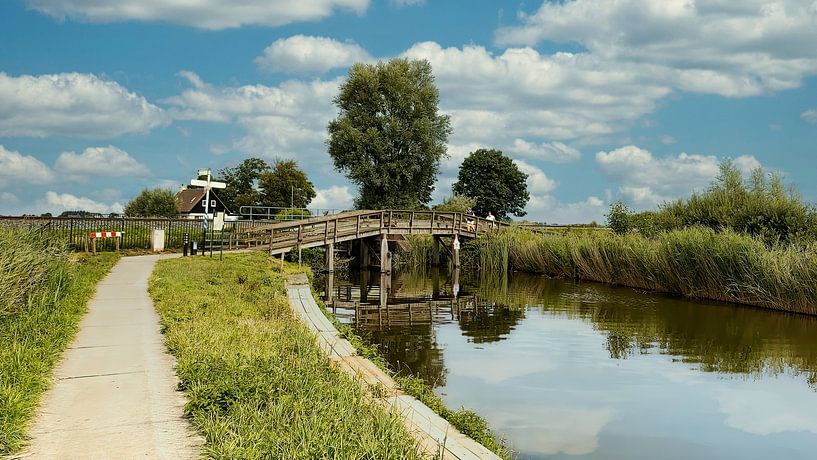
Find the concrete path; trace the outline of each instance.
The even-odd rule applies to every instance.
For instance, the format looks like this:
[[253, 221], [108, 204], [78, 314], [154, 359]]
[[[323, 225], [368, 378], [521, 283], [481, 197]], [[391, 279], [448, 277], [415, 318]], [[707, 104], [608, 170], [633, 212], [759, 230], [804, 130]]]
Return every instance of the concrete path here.
[[107, 277], [100, 282], [78, 333], [55, 372], [55, 382], [45, 396], [31, 432], [32, 438], [26, 453], [20, 456], [41, 459], [121, 459], [144, 458], [191, 459], [199, 457], [200, 438], [183, 417], [184, 396], [176, 390], [178, 382], [174, 372], [175, 361], [165, 350], [158, 317], [147, 291], [148, 279], [159, 256], [123, 257]]

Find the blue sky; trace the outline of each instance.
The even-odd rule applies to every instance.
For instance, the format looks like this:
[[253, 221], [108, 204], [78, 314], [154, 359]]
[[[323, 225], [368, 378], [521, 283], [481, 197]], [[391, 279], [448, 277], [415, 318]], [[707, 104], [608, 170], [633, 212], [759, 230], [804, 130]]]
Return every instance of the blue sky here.
[[462, 157], [478, 147], [501, 148], [529, 175], [529, 219], [562, 223], [601, 220], [611, 201], [621, 199], [642, 210], [705, 187], [717, 172], [717, 162], [730, 157], [746, 171], [759, 165], [782, 172], [811, 202], [817, 201], [817, 4], [812, 0], [742, 1], [708, 0], [578, 0], [559, 2], [368, 0], [245, 0], [239, 8], [218, 0], [10, 0], [0, 4], [0, 202], [0, 215], [82, 208], [102, 212], [116, 211], [144, 187], [174, 187], [189, 180], [197, 168], [230, 166], [249, 156], [298, 159], [319, 190], [313, 207], [349, 207], [356, 191], [332, 166], [324, 145], [326, 123], [336, 115], [331, 100], [351, 63], [405, 56], [430, 60], [440, 89], [442, 111], [451, 115], [454, 129], [434, 196], [437, 201], [448, 195]]

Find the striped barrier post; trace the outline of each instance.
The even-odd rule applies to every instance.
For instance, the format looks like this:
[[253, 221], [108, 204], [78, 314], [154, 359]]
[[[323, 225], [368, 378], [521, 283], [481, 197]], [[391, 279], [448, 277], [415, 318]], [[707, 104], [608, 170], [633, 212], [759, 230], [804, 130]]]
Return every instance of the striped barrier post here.
[[120, 246], [120, 237], [124, 236], [125, 232], [119, 231], [111, 231], [107, 232], [93, 232], [89, 233], [89, 238], [92, 243], [92, 248], [93, 254], [96, 254], [96, 240], [100, 238], [115, 238], [115, 250], [118, 251]]

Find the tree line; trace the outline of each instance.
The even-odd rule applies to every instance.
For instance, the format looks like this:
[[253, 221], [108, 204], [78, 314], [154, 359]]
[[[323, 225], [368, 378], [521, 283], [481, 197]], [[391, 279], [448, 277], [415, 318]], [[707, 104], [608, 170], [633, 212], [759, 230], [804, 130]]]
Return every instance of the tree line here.
[[[358, 209], [427, 209], [431, 201], [441, 162], [447, 155], [447, 143], [452, 131], [450, 117], [439, 112], [439, 95], [429, 61], [400, 58], [384, 62], [353, 65], [333, 102], [338, 107], [338, 116], [328, 124], [327, 150], [336, 170], [358, 187], [354, 205]], [[470, 209], [480, 215], [492, 214], [501, 219], [525, 215], [524, 208], [529, 199], [525, 175], [502, 151], [487, 148], [474, 150], [464, 159], [452, 189], [454, 196], [438, 207], [464, 212]], [[312, 183], [294, 160], [275, 160], [272, 165], [259, 158], [252, 157], [219, 172], [217, 179], [226, 183], [228, 187], [216, 193], [232, 212], [238, 212], [242, 206], [307, 207], [316, 194]], [[171, 200], [157, 191], [146, 190], [125, 208], [126, 215], [143, 215], [147, 212], [174, 212], [170, 207], [147, 206], [149, 196], [169, 204]]]

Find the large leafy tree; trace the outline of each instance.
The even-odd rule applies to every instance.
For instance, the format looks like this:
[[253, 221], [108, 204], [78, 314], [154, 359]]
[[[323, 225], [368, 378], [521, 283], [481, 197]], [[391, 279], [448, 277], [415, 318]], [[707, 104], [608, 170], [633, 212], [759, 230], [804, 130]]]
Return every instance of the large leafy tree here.
[[458, 175], [458, 180], [453, 186], [454, 193], [476, 199], [475, 213], [485, 216], [489, 212], [493, 213], [497, 218], [504, 219], [510, 215], [523, 216], [527, 213], [523, 210], [530, 197], [527, 188], [527, 175], [519, 170], [510, 158], [504, 155], [501, 151], [493, 149], [478, 149], [467, 156], [460, 167]]
[[178, 208], [174, 193], [171, 190], [162, 188], [155, 188], [153, 189], [145, 189], [137, 196], [128, 202], [124, 209], [124, 214], [129, 217], [174, 217], [179, 213]]
[[259, 179], [260, 196], [259, 205], [264, 206], [305, 208], [316, 195], [313, 185], [306, 175], [294, 160], [277, 160], [271, 170], [262, 173]]
[[451, 130], [449, 117], [438, 113], [439, 94], [434, 82], [431, 66], [426, 60], [394, 59], [372, 65], [356, 64], [350, 69], [348, 78], [341, 86], [339, 95], [333, 100], [339, 110], [339, 117], [328, 124], [328, 149], [337, 170], [344, 173], [359, 189], [356, 206], [362, 209], [401, 208], [415, 208], [430, 201], [441, 158], [446, 155], [446, 143]]
[[257, 187], [261, 176], [264, 172], [269, 171], [269, 166], [264, 160], [252, 157], [246, 159], [236, 166], [220, 170], [219, 175], [219, 180], [225, 182], [227, 186], [225, 189], [218, 190], [218, 196], [231, 212], [239, 212], [242, 206], [246, 206], [257, 205], [260, 200], [260, 192]]

